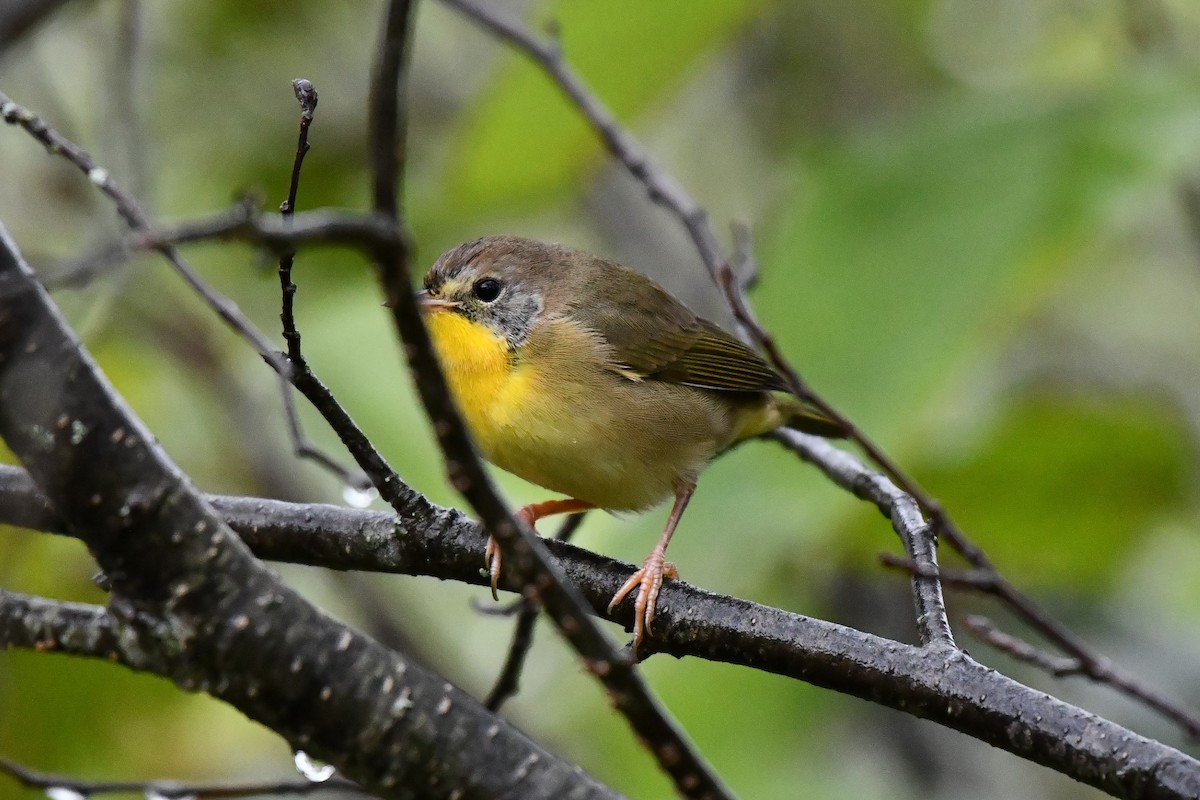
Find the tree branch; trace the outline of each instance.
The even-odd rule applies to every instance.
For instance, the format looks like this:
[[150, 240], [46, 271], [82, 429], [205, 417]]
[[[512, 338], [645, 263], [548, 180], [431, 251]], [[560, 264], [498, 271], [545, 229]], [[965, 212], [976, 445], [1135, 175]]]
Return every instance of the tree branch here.
[[[1014, 681], [958, 652], [944, 653], [894, 642], [840, 625], [704, 591], [679, 580], [664, 584], [663, 624], [649, 645], [653, 651], [678, 657], [693, 656], [753, 668], [801, 680], [925, 718], [1124, 798], [1191, 797], [1200, 791], [1200, 761]], [[210, 501], [260, 558], [335, 569], [426, 575], [484, 586], [477, 559], [487, 532], [460, 512], [439, 508], [427, 519], [399, 519], [388, 513], [251, 498], [211, 497]], [[627, 575], [630, 566], [562, 542], [546, 541], [548, 550], [597, 615], [603, 615], [613, 593]], [[54, 515], [35, 510], [44, 507], [23, 470], [0, 467], [0, 522], [62, 530]]]
[[68, 0], [7, 0], [0, 10], [0, 53], [7, 51], [14, 43], [70, 1]]
[[324, 782], [297, 779], [280, 781], [211, 783], [189, 783], [165, 780], [145, 781], [86, 781], [33, 770], [0, 756], [0, 774], [6, 774], [27, 788], [49, 791], [54, 789], [67, 790], [85, 799], [108, 794], [138, 794], [148, 798], [162, 798], [166, 800], [223, 800], [271, 795], [304, 796], [316, 793], [334, 792], [366, 796], [362, 789], [347, 781], [336, 779]]

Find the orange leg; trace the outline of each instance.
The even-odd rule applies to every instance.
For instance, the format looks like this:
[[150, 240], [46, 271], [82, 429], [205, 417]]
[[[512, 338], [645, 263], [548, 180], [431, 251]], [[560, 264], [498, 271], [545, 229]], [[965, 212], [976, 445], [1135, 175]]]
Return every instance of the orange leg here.
[[[574, 499], [558, 499], [526, 505], [517, 510], [515, 517], [536, 532], [536, 522], [540, 519], [548, 516], [586, 511], [595, 508], [592, 504]], [[490, 573], [493, 598], [498, 600], [497, 587], [501, 569], [502, 557], [500, 549], [494, 537], [489, 536], [485, 552], [485, 561]]]
[[638, 591], [635, 601], [635, 612], [632, 650], [635, 657], [644, 635], [650, 634], [659, 595], [664, 577], [677, 578], [678, 572], [672, 563], [665, 561], [665, 551], [695, 489], [695, 484], [684, 484], [677, 488], [674, 504], [661, 538], [644, 561], [642, 567], [633, 574], [614, 596], [608, 608], [609, 614], [637, 586]]

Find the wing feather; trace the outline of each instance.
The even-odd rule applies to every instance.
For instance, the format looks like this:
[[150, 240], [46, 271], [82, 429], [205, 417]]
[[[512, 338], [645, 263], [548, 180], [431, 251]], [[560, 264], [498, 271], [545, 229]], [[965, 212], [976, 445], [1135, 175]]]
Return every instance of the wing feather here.
[[594, 299], [590, 307], [576, 306], [576, 316], [603, 337], [612, 349], [615, 370], [628, 376], [717, 390], [744, 392], [786, 390], [783, 379], [751, 349], [715, 324], [701, 318], [650, 279], [624, 266], [614, 270], [597, 271], [611, 282], [600, 290], [580, 294]]

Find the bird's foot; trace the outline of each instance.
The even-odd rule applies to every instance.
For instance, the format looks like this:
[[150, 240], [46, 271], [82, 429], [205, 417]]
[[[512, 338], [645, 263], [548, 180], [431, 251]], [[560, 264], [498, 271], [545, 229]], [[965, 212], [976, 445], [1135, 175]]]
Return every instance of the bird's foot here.
[[493, 536], [489, 536], [485, 551], [485, 564], [487, 569], [490, 574], [490, 582], [493, 599], [498, 601], [498, 593], [497, 588], [501, 570], [502, 560], [501, 552], [498, 544]]
[[[498, 584], [502, 567], [502, 552], [494, 536], [489, 536], [485, 550], [485, 564], [490, 576], [491, 592], [494, 600], [498, 600]], [[519, 522], [524, 524], [536, 531], [536, 521], [540, 518], [539, 505], [527, 505], [518, 509], [514, 515]]]
[[651, 629], [662, 584], [665, 577], [677, 579], [680, 574], [673, 563], [665, 561], [664, 550], [656, 547], [646, 558], [641, 568], [632, 575], [614, 596], [608, 607], [609, 615], [619, 605], [632, 590], [637, 587], [633, 633], [632, 652], [636, 660], [638, 647], [645, 636], [652, 633]]

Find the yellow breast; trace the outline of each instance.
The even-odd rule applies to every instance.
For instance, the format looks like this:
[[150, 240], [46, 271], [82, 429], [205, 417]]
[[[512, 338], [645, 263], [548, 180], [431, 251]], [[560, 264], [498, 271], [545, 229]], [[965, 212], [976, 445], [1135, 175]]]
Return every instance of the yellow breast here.
[[501, 443], [496, 441], [497, 432], [494, 420], [504, 404], [524, 402], [529, 385], [513, 367], [513, 362], [506, 341], [483, 325], [471, 321], [456, 312], [437, 312], [426, 317], [426, 324], [452, 393], [483, 454], [493, 461], [492, 454]]

